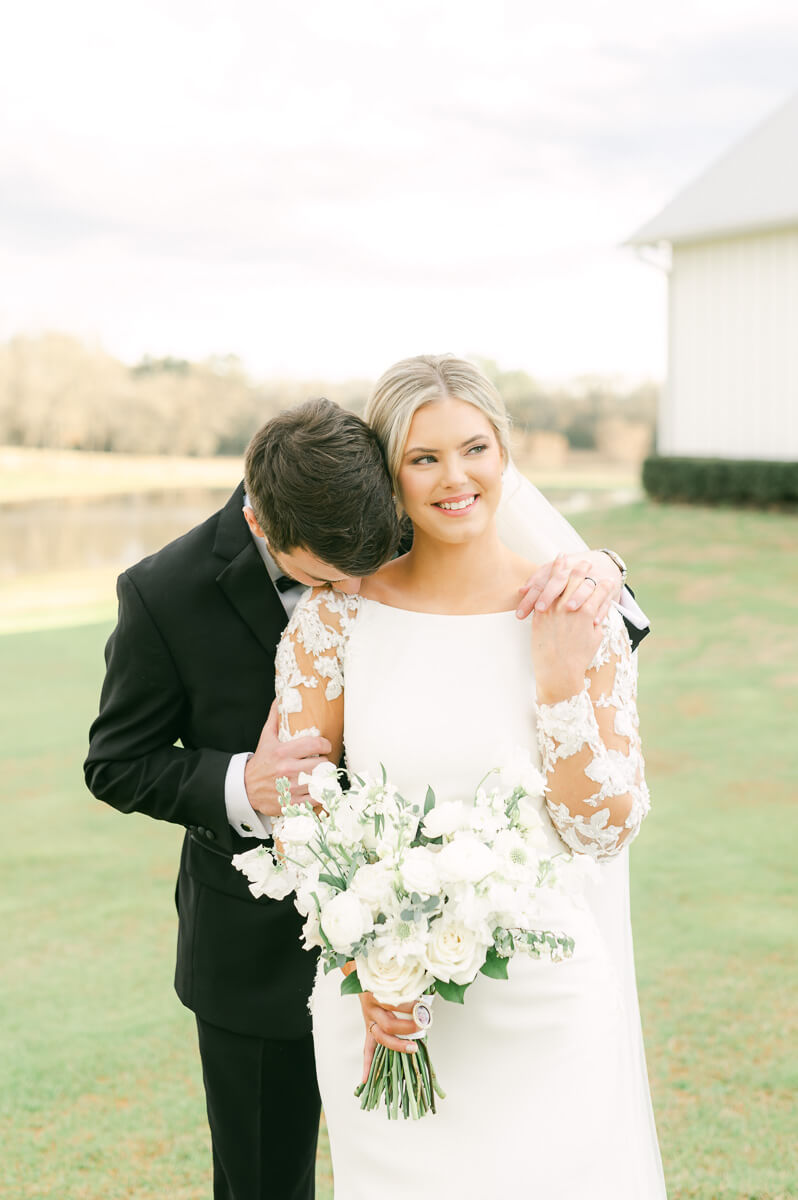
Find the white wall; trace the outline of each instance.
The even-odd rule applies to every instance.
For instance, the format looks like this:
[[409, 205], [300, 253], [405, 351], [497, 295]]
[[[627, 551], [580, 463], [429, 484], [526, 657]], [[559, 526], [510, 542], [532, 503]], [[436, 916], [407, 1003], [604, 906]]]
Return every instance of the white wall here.
[[798, 460], [798, 227], [791, 230], [673, 246], [669, 295], [669, 370], [659, 423], [658, 451], [664, 454]]

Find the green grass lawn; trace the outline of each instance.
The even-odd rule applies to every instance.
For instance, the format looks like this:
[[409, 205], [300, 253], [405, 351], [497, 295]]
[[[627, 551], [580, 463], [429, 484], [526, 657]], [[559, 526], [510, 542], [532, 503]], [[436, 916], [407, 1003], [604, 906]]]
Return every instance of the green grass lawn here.
[[[795, 733], [798, 686], [798, 517], [658, 507], [642, 504], [578, 519], [590, 544], [615, 545], [632, 564], [633, 581], [656, 630], [641, 650], [641, 716], [654, 809], [633, 852], [634, 917], [639, 981], [651, 1080], [671, 1200], [778, 1200], [796, 1196], [795, 1131], [795, 957], [798, 743]], [[81, 763], [101, 681], [106, 624], [0, 636], [0, 745], [4, 871], [0, 997], [0, 1196], [91, 1200], [129, 1198], [196, 1200], [210, 1196], [209, 1156], [193, 1021], [171, 991], [175, 922], [172, 898], [180, 832], [141, 817], [122, 817], [91, 799], [82, 784]], [[331, 1195], [326, 1157], [321, 1155], [319, 1200]]]

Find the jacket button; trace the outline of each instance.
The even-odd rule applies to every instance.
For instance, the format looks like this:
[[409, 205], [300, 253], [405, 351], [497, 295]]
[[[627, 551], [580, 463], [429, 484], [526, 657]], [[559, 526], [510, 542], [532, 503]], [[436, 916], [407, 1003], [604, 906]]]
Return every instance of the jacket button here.
[[209, 829], [204, 829], [204, 835], [206, 839], [211, 841], [215, 840], [216, 835], [213, 831]]
[[204, 827], [198, 825], [197, 827], [196, 825], [196, 831], [200, 836], [204, 835], [206, 831]]

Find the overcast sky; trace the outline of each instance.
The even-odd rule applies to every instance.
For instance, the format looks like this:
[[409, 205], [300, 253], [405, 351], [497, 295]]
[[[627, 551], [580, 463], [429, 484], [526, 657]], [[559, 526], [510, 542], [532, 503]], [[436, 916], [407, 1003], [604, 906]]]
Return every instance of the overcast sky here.
[[5, 17], [0, 45], [0, 341], [17, 332], [57, 328], [97, 341], [120, 356], [238, 354], [256, 375], [374, 376], [398, 357], [432, 350], [484, 355], [548, 378], [592, 371], [661, 376], [665, 357], [665, 281], [621, 244], [687, 182], [798, 88], [798, 6], [794, 0], [571, 0], [561, 2], [473, 0], [302, 0], [165, 0], [110, 4], [105, 0], [23, 0]]

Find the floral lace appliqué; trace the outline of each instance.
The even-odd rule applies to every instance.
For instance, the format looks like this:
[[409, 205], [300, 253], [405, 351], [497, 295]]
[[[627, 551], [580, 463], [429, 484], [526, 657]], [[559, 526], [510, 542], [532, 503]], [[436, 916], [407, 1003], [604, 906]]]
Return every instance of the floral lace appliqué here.
[[288, 717], [303, 712], [303, 690], [324, 687], [325, 700], [336, 700], [343, 692], [343, 657], [350, 630], [359, 608], [359, 596], [328, 589], [321, 589], [303, 597], [297, 606], [285, 630], [275, 656], [276, 678], [276, 694], [280, 714], [279, 733], [282, 740], [320, 733], [315, 725], [291, 731]]
[[[601, 860], [612, 857], [633, 839], [650, 807], [639, 737], [636, 704], [636, 669], [625, 628], [619, 615], [613, 610], [606, 621], [601, 643], [589, 671], [598, 671], [615, 662], [612, 689], [593, 695], [596, 676], [586, 678], [583, 691], [554, 705], [537, 704], [539, 746], [544, 772], [551, 774], [560, 760], [572, 757], [587, 748], [592, 755], [584, 769], [587, 791], [580, 803], [596, 810], [589, 816], [572, 812], [566, 804], [547, 799], [549, 813], [563, 841], [573, 850]], [[604, 746], [594, 709], [612, 709], [614, 731], [628, 741], [628, 752]], [[621, 825], [611, 823], [610, 800], [627, 795], [631, 801], [628, 815]]]

